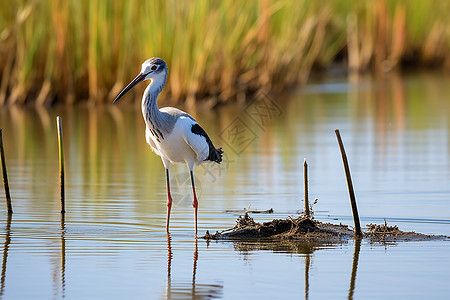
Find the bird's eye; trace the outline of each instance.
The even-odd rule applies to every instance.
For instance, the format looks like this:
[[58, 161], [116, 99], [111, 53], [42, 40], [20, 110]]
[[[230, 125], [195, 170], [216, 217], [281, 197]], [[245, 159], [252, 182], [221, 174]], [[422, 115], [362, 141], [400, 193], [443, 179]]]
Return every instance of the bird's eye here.
[[151, 70], [156, 70], [157, 68], [157, 66], [153, 65], [151, 68]]

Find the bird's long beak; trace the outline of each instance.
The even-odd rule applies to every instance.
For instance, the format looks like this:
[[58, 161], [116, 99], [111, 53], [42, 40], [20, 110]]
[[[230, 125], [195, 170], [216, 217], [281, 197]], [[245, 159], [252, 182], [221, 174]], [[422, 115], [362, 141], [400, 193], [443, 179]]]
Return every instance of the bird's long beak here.
[[115, 103], [124, 95], [137, 84], [145, 79], [146, 74], [140, 73], [117, 95], [113, 102], [113, 104]]

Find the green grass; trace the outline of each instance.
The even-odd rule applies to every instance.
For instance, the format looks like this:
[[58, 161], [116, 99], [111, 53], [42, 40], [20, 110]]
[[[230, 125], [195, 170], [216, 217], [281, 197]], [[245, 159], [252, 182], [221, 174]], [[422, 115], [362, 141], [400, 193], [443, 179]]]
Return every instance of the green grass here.
[[327, 68], [336, 61], [344, 62], [349, 69], [356, 72], [370, 70], [390, 71], [404, 64], [450, 66], [450, 1], [395, 0], [375, 1], [370, 0], [350, 1], [301, 0], [219, 1], [163, 1], [47, 0], [3, 1], [0, 11], [0, 105], [30, 103], [41, 104], [88, 101], [98, 103], [109, 102], [121, 88], [137, 74], [143, 61], [152, 56], [159, 56], [168, 62], [170, 75], [164, 97], [172, 102], [195, 101], [206, 97], [223, 103], [259, 90], [279, 91], [291, 85], [305, 83], [312, 68]]

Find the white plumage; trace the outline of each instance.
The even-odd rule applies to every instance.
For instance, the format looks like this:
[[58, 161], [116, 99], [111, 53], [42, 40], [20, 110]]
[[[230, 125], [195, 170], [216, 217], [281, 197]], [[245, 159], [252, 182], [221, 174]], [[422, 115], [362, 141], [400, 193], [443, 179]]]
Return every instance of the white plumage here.
[[173, 164], [178, 163], [186, 163], [191, 169], [194, 165], [198, 165], [204, 162], [208, 156], [209, 152], [209, 148], [205, 138], [202, 136], [192, 133], [191, 129], [193, 125], [198, 124], [189, 117], [179, 116], [176, 121], [173, 129], [170, 135], [159, 141], [157, 139], [151, 132], [149, 128], [146, 129], [146, 138], [153, 151], [164, 159]]
[[166, 230], [169, 231], [169, 225], [172, 200], [170, 191], [169, 170], [170, 164], [180, 163], [184, 163], [189, 167], [194, 199], [193, 204], [195, 215], [195, 233], [197, 236], [197, 219], [198, 201], [196, 196], [193, 169], [194, 165], [198, 165], [205, 162], [212, 162], [221, 163], [223, 152], [221, 148], [216, 149], [206, 133], [190, 115], [176, 108], [171, 107], [167, 107], [159, 109], [157, 105], [157, 98], [166, 83], [168, 69], [166, 64], [161, 58], [150, 58], [142, 64], [141, 72], [137, 75], [135, 79], [124, 88], [115, 99], [114, 103], [118, 100], [139, 82], [149, 79], [151, 82], [146, 89], [142, 99], [142, 112], [146, 125], [146, 138], [147, 142], [155, 153], [160, 156], [166, 170], [167, 193], [168, 197]]

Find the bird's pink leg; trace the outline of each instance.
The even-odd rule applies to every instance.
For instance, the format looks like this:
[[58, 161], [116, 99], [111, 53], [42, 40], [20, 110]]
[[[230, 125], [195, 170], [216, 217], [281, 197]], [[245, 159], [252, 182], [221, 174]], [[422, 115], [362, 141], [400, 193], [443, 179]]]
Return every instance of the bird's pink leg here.
[[193, 194], [193, 205], [194, 209], [195, 225], [195, 236], [197, 236], [197, 217], [198, 205], [198, 201], [196, 195], [194, 180], [193, 174], [192, 170], [190, 173], [192, 186]]
[[169, 173], [169, 169], [166, 169], [166, 174], [167, 192], [168, 199], [167, 204], [167, 210], [166, 227], [166, 231], [168, 234], [169, 230], [170, 215], [172, 204], [172, 199], [170, 191]]

